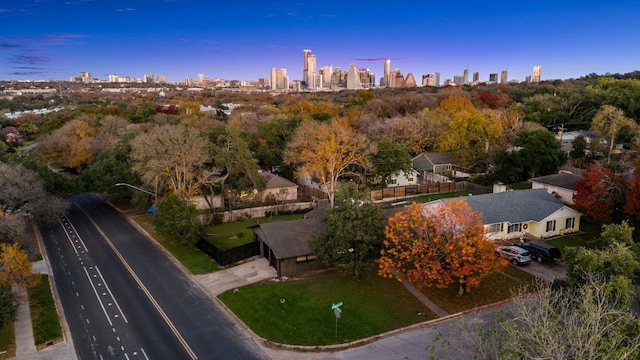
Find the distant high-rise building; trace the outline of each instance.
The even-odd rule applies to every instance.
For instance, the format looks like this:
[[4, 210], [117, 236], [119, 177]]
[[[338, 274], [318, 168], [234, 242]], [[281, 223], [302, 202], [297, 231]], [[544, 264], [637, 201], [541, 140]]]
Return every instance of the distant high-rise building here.
[[498, 80], [498, 74], [496, 73], [491, 73], [489, 76], [489, 82], [491, 82], [496, 83]]
[[287, 69], [281, 69], [277, 70], [276, 68], [272, 68], [270, 76], [271, 90], [288, 90], [289, 86], [289, 80], [287, 74]]
[[204, 81], [204, 74], [197, 74], [197, 80], [199, 83], [203, 83]]
[[347, 74], [347, 82], [346, 80], [347, 89], [362, 89], [363, 87], [359, 77], [358, 71], [356, 67], [355, 63], [351, 63]]
[[404, 82], [403, 87], [413, 87], [417, 86], [415, 79], [412, 73], [408, 73]]
[[463, 72], [462, 84], [460, 85], [464, 85], [468, 84], [469, 72], [468, 68], [467, 70], [466, 68]]
[[427, 74], [422, 76], [422, 85], [425, 86], [432, 86], [437, 87], [435, 86], [440, 86], [440, 74], [438, 73], [430, 73], [432, 74]]
[[345, 88], [346, 86], [346, 76], [347, 74], [342, 72], [341, 67], [336, 67], [333, 72], [331, 77], [331, 81], [330, 88], [332, 89]]
[[537, 65], [533, 67], [532, 78], [532, 82], [535, 83], [539, 83], [541, 79], [541, 66]]
[[371, 88], [375, 87], [375, 74], [368, 69], [359, 69], [358, 72], [358, 76], [363, 87], [366, 88]]
[[404, 86], [405, 81], [404, 76], [399, 68], [398, 68], [391, 72], [389, 78], [389, 83], [388, 87], [395, 88], [400, 88]]
[[166, 82], [166, 78], [165, 75], [161, 74], [159, 78], [159, 80], [161, 83], [165, 83]]
[[391, 69], [391, 61], [392, 60], [388, 59], [384, 61], [384, 70], [383, 77], [381, 80], [381, 86], [386, 87], [390, 86], [389, 85]]
[[315, 76], [317, 72], [317, 67], [316, 56], [310, 52], [312, 50], [304, 50], [303, 53], [304, 62], [303, 67], [303, 72], [302, 87], [315, 88], [318, 86], [315, 83], [316, 78]]
[[324, 88], [329, 88], [331, 85], [332, 75], [333, 73], [332, 66], [325, 66], [320, 68], [319, 72], [322, 83], [319, 87]]
[[270, 86], [271, 90], [276, 90], [277, 88], [277, 70], [275, 67], [271, 69], [270, 74]]
[[113, 83], [117, 83], [118, 81], [118, 75], [116, 74], [109, 74], [108, 77], [108, 81]]
[[478, 83], [479, 81], [479, 72], [474, 72], [473, 75], [473, 81], [474, 83]]
[[158, 78], [156, 74], [145, 74], [143, 78], [145, 83], [156, 83], [158, 82]]
[[461, 86], [464, 85], [464, 76], [458, 75], [454, 75], [453, 83], [457, 86]]
[[506, 84], [508, 80], [508, 72], [507, 70], [503, 70], [501, 73], [500, 83], [502, 84]]

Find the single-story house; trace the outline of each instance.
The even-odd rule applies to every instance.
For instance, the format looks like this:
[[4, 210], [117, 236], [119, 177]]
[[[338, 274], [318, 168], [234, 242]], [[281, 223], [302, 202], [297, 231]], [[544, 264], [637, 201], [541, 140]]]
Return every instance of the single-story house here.
[[280, 202], [287, 201], [293, 201], [297, 199], [298, 195], [298, 186], [293, 182], [285, 178], [269, 172], [260, 172], [265, 177], [266, 181], [266, 187], [264, 195], [272, 195], [276, 200]]
[[250, 227], [254, 232], [254, 240], [260, 242], [260, 256], [266, 257], [270, 264], [276, 271], [278, 277], [295, 275], [325, 267], [324, 265], [317, 261], [315, 256], [309, 245], [309, 236], [314, 233], [320, 233], [325, 229], [325, 224], [321, 218], [315, 217], [305, 219], [261, 224]]
[[416, 170], [412, 169], [409, 172], [405, 172], [401, 170], [398, 174], [390, 176], [389, 183], [388, 181], [387, 187], [395, 187], [402, 186], [417, 185], [419, 182], [419, 174]]
[[550, 194], [554, 195], [567, 204], [573, 204], [573, 198], [576, 192], [572, 187], [583, 178], [581, 175], [573, 174], [574, 173], [561, 172], [561, 173], [538, 177], [532, 178], [528, 180], [532, 185], [532, 189], [537, 189], [542, 188], [547, 190]]
[[[266, 179], [266, 187], [263, 196], [266, 196], [270, 194], [279, 202], [295, 201], [298, 197], [298, 186], [294, 183], [273, 173], [261, 171], [260, 174]], [[189, 198], [190, 203], [194, 204], [198, 210], [205, 210], [209, 208], [209, 205], [203, 196]], [[223, 208], [223, 200], [221, 194], [216, 194], [213, 198], [208, 200], [213, 202], [213, 208]]]
[[[309, 271], [325, 268], [326, 266], [318, 261], [309, 244], [309, 237], [313, 234], [321, 234], [327, 226], [323, 221], [326, 214], [327, 201], [320, 201], [317, 208], [305, 214], [305, 219], [255, 225], [251, 227], [254, 233], [254, 241], [260, 242], [260, 255], [268, 259], [270, 264], [276, 271], [278, 277], [297, 275]], [[404, 208], [391, 208], [385, 210], [385, 216], [389, 218]]]
[[[544, 189], [532, 189], [528, 190], [510, 191], [464, 197], [472, 210], [481, 214], [487, 240], [502, 240], [519, 238], [524, 233], [540, 238], [547, 238], [579, 231], [581, 214], [563, 203]], [[424, 205], [426, 212], [430, 206], [436, 206], [454, 198], [433, 201]]]
[[431, 152], [424, 152], [412, 158], [412, 168], [418, 172], [423, 178], [427, 180], [444, 182], [448, 180], [448, 176], [451, 176], [455, 178], [468, 178], [470, 174], [461, 171], [461, 167], [455, 158], [454, 154], [450, 152], [437, 153]]

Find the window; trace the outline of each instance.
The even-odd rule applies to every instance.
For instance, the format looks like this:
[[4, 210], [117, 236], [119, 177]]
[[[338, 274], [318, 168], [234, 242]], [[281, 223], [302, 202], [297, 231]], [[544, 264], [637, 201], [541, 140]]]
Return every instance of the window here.
[[567, 218], [565, 224], [565, 229], [570, 229], [574, 228], [575, 224], [575, 218], [573, 217], [571, 218]]
[[496, 224], [492, 224], [488, 226], [487, 232], [490, 233], [498, 233], [503, 231], [503, 223], [500, 223]]
[[550, 221], [547, 221], [546, 226], [546, 232], [551, 232], [555, 231], [556, 227], [556, 221], [554, 220]]
[[307, 255], [305, 256], [298, 256], [296, 259], [297, 263], [303, 263], [310, 262], [316, 260], [316, 256], [314, 255]]
[[397, 179], [390, 179], [389, 184], [397, 184]]
[[414, 180], [414, 178], [412, 177], [408, 178], [407, 179], [408, 182], [413, 182]]
[[521, 223], [516, 223], [518, 224], [513, 224], [509, 225], [507, 233], [521, 232]]

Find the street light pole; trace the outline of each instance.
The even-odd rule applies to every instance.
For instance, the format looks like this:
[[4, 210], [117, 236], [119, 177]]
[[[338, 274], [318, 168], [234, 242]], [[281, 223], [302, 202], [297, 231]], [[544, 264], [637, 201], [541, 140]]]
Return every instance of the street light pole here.
[[126, 186], [137, 190], [148, 194], [156, 196], [156, 193], [152, 192], [152, 191], [141, 188], [138, 187], [127, 183], [116, 183], [115, 186]]

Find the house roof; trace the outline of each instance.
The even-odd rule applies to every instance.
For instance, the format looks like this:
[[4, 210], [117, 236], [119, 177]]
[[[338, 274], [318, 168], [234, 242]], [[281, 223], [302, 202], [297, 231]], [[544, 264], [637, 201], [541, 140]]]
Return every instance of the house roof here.
[[272, 189], [292, 187], [297, 187], [297, 185], [289, 180], [272, 173], [268, 172], [261, 172], [260, 174], [265, 177], [266, 181], [266, 189]]
[[559, 173], [556, 174], [538, 177], [532, 178], [527, 181], [532, 182], [536, 182], [568, 189], [573, 189], [574, 184], [581, 180], [582, 180], [583, 176], [571, 173]]
[[312, 254], [313, 252], [309, 245], [309, 235], [313, 233], [321, 233], [326, 226], [320, 218], [303, 219], [281, 222], [267, 223], [253, 226], [252, 228], [261, 239], [265, 241], [277, 259], [283, 259]]
[[415, 156], [412, 160], [412, 167], [416, 170], [433, 170], [433, 166], [437, 165], [450, 164], [457, 164], [453, 153], [449, 152], [438, 153], [432, 152], [425, 152]]
[[[468, 196], [464, 198], [472, 209], [474, 211], [482, 214], [482, 219], [484, 224], [492, 224], [504, 222], [515, 223], [520, 223], [530, 221], [539, 222], [555, 212], [566, 206], [552, 195], [548, 193], [545, 189], [539, 189], [521, 190], [479, 195]], [[450, 201], [457, 198], [442, 199], [442, 201]]]

